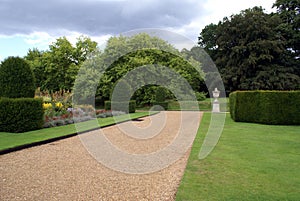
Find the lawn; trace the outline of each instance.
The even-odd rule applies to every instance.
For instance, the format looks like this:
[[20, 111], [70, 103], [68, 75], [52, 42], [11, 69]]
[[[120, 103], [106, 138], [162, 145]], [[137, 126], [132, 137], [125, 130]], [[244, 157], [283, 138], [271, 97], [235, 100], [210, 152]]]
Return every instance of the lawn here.
[[246, 123], [236, 123], [227, 115], [224, 129], [221, 137], [217, 145], [211, 154], [205, 160], [198, 160], [199, 151], [210, 122], [210, 113], [205, 113], [192, 149], [191, 154], [185, 172], [176, 196], [176, 201], [221, 200], [252, 200], [261, 200], [265, 201], [272, 200], [300, 200], [300, 126], [274, 126]]
[[[212, 101], [215, 99], [207, 98], [205, 100], [201, 101], [198, 102], [199, 110], [202, 111], [211, 111], [212, 109]], [[187, 103], [187, 108], [180, 108], [180, 105], [178, 101], [172, 100], [167, 101], [169, 102], [168, 106], [168, 110], [172, 111], [185, 110], [195, 110], [195, 108], [189, 108]], [[220, 106], [220, 110], [223, 111], [229, 111], [229, 99], [227, 98], [219, 98]], [[148, 106], [149, 107], [144, 106], [146, 107], [139, 107], [136, 109], [143, 110], [148, 110], [152, 107]]]
[[48, 128], [22, 133], [14, 133], [0, 132], [0, 151], [16, 147], [23, 145], [29, 144], [42, 141], [60, 137], [67, 136], [77, 133], [78, 128], [81, 132], [93, 129], [100, 127], [103, 127], [111, 125], [131, 119], [134, 119], [149, 115], [149, 112], [139, 112], [131, 114], [129, 118], [128, 115], [123, 115], [118, 117], [116, 122], [113, 117], [103, 118], [97, 118], [98, 123], [99, 124], [95, 125], [95, 121], [91, 121], [83, 122], [77, 124], [77, 130], [74, 124], [68, 124], [70, 125]]

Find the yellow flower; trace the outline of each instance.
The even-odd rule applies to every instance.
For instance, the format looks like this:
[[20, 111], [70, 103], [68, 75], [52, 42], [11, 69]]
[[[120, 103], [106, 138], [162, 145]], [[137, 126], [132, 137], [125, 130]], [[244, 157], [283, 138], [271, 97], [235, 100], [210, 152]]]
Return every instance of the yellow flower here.
[[58, 108], [62, 108], [63, 106], [64, 105], [60, 102], [58, 102], [54, 105]]
[[43, 108], [46, 109], [53, 107], [52, 106], [52, 104], [50, 103], [43, 103]]

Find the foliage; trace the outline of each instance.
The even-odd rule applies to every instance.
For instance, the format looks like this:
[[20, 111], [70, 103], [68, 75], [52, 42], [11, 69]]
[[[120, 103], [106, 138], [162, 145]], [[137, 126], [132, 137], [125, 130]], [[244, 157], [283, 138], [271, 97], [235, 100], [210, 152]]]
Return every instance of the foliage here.
[[0, 98], [0, 131], [8, 132], [12, 132], [16, 133], [29, 131], [38, 129], [42, 128], [43, 122], [43, 115], [44, 113], [42, 105], [42, 99], [26, 98]]
[[283, 22], [277, 27], [278, 30], [282, 35], [284, 39], [286, 50], [287, 48], [291, 57], [289, 58], [294, 61], [296, 66], [298, 63], [298, 75], [300, 76], [299, 62], [300, 56], [300, 32], [299, 34], [300, 26], [300, 1], [298, 0], [276, 0], [276, 1], [273, 6], [277, 8], [277, 13]]
[[154, 102], [152, 110], [155, 111], [168, 110], [169, 106], [167, 105], [169, 105], [168, 101], [164, 101], [160, 102], [156, 101], [157, 102]]
[[[148, 82], [153, 82], [160, 81], [163, 83], [167, 83], [171, 81], [169, 88], [175, 88], [182, 91], [183, 95], [185, 92], [185, 86], [176, 86], [177, 80], [172, 79], [172, 75], [167, 72], [161, 70], [158, 66], [166, 66], [171, 69], [180, 74], [184, 78], [186, 79], [193, 89], [197, 91], [200, 90], [200, 84], [204, 82], [204, 80], [201, 76], [188, 61], [174, 54], [155, 49], [143, 49], [128, 54], [119, 59], [114, 65], [114, 66], [108, 69], [104, 74], [105, 80], [111, 80], [107, 87], [104, 86], [108, 83], [100, 81], [100, 85], [98, 88], [98, 92], [104, 96], [109, 96], [104, 93], [111, 93], [110, 90], [102, 91], [107, 88], [123, 76], [128, 72], [138, 67], [147, 65], [147, 70], [140, 72], [132, 73], [128, 76], [127, 80], [130, 82], [130, 86], [144, 85]], [[156, 85], [147, 85], [142, 88], [136, 91], [132, 98], [137, 100], [139, 105], [140, 104], [150, 103], [154, 101], [150, 94], [156, 91]], [[166, 96], [172, 97], [172, 93], [171, 95], [170, 92], [166, 92]], [[147, 76], [143, 75], [147, 73]], [[106, 83], [103, 86], [102, 83]], [[150, 100], [148, 95], [150, 96]], [[137, 99], [141, 99], [140, 101]]]
[[[165, 110], [169, 109], [168, 108], [168, 102], [166, 100], [166, 89], [164, 87], [160, 86], [159, 85], [156, 89], [156, 97], [154, 105], [160, 106], [161, 107]], [[160, 110], [160, 108], [158, 107], [156, 107], [152, 109], [155, 110], [153, 111]]]
[[220, 21], [217, 25], [211, 24], [205, 27], [202, 31], [199, 38], [199, 43], [210, 55], [215, 62], [222, 76], [227, 92], [238, 90], [253, 90], [257, 89], [274, 90], [285, 90], [298, 89], [300, 85], [300, 78], [297, 74], [297, 64], [293, 61], [289, 55], [289, 51], [285, 45], [285, 37], [278, 31], [278, 27], [282, 24], [281, 18], [277, 15], [271, 14], [267, 14], [259, 7], [255, 7], [243, 11], [239, 14], [233, 15], [229, 18], [225, 17], [221, 23]]
[[36, 83], [38, 87], [41, 87], [42, 91], [48, 90], [51, 94], [58, 91], [63, 92], [72, 90], [78, 71], [83, 62], [88, 58], [89, 54], [96, 50], [97, 43], [93, 41], [87, 37], [82, 36], [77, 39], [75, 47], [68, 41], [66, 37], [59, 38], [49, 46], [49, 50], [44, 52], [40, 51], [37, 49], [29, 50], [25, 58], [29, 63], [33, 71], [37, 78]]
[[299, 103], [300, 95], [300, 91], [238, 91], [230, 94], [230, 112], [232, 117], [235, 121], [242, 122], [249, 122], [269, 124], [280, 125], [300, 125], [300, 101]]
[[132, 91], [131, 87], [127, 82], [126, 80], [121, 80], [117, 82], [116, 82], [113, 88], [113, 93], [111, 95], [111, 99], [112, 101], [121, 102], [125, 102], [130, 100], [130, 95], [132, 95], [131, 91]]
[[197, 101], [202, 101], [206, 99], [206, 94], [202, 92], [195, 92], [196, 97]]
[[48, 90], [52, 92], [63, 90], [70, 90], [72, 87], [72, 81], [76, 75], [76, 71], [77, 73], [79, 67], [76, 64], [72, 55], [74, 50], [71, 43], [64, 37], [60, 38], [55, 42], [49, 46], [50, 51], [45, 52], [44, 56], [46, 64], [45, 68], [45, 72], [47, 75], [46, 79], [42, 86], [42, 90]]
[[45, 64], [45, 59], [43, 58], [44, 52], [37, 49], [38, 48], [36, 48], [31, 49], [33, 50], [29, 49], [27, 54], [24, 58], [29, 64], [31, 69], [33, 72], [35, 79], [35, 81], [36, 87], [40, 87], [43, 86], [43, 83], [46, 79]]
[[166, 89], [163, 87], [160, 86], [156, 88], [156, 102], [164, 102], [166, 98]]
[[[136, 100], [138, 105], [147, 104], [152, 104], [155, 100], [156, 83], [148, 84], [144, 84], [148, 81], [154, 82], [158, 80], [161, 80], [165, 82], [172, 82], [173, 87], [175, 87], [176, 81], [171, 79], [169, 74], [158, 70], [160, 66], [166, 66], [179, 74], [187, 80], [194, 90], [200, 91], [200, 86], [204, 81], [204, 74], [198, 62], [194, 61], [194, 63], [199, 70], [199, 72], [195, 69], [195, 65], [191, 65], [190, 60], [183, 58], [179, 51], [163, 40], [156, 37], [152, 37], [144, 33], [129, 37], [121, 36], [117, 37], [113, 37], [108, 40], [107, 45], [103, 53], [99, 52], [83, 64], [83, 69], [81, 69], [79, 80], [81, 79], [75, 87], [76, 91], [75, 96], [86, 97], [86, 99], [91, 99], [91, 97], [101, 97], [102, 100], [110, 100], [114, 87], [118, 81], [129, 72], [131, 72], [126, 79], [130, 86], [135, 92], [131, 99]], [[146, 67], [145, 71], [132, 73], [132, 70], [140, 67]], [[178, 86], [179, 90], [185, 93], [185, 88]], [[144, 86], [138, 89], [134, 89], [135, 86]], [[170, 93], [166, 95], [172, 97]], [[146, 75], [142, 73], [147, 73], [147, 77]]]
[[110, 111], [108, 110], [117, 111], [121, 111], [127, 113], [135, 113], [136, 109], [136, 101], [132, 100], [128, 102], [127, 101], [121, 102], [113, 101], [115, 102], [109, 101], [105, 101], [105, 105], [104, 106], [105, 110]]
[[35, 90], [34, 77], [29, 65], [28, 64], [24, 59], [17, 57], [9, 57], [3, 61], [0, 67], [0, 97], [17, 98], [33, 98], [34, 96]]

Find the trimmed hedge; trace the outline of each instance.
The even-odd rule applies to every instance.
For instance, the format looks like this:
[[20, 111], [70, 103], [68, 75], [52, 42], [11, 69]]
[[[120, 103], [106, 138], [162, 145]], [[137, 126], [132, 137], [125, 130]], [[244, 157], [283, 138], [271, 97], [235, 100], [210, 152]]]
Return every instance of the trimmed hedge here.
[[[116, 111], [122, 111], [128, 113], [135, 113], [136, 109], [136, 102], [135, 100], [131, 100], [130, 102], [129, 100], [129, 104], [128, 106], [128, 102], [122, 101], [124, 102], [113, 102], [113, 110]], [[111, 110], [112, 108], [111, 109], [112, 102], [110, 101], [105, 101], [104, 108], [106, 110]]]
[[300, 91], [237, 91], [229, 94], [230, 104], [230, 113], [233, 120], [239, 122], [249, 122], [266, 124], [277, 125], [300, 125]]
[[42, 99], [26, 98], [19, 98], [15, 99], [9, 98], [0, 98], [0, 131], [5, 132], [10, 132], [17, 133], [40, 129], [42, 128], [44, 122], [43, 118], [44, 112], [42, 105], [44, 101]]
[[157, 105], [161, 106], [164, 110], [168, 110], [168, 102], [166, 101], [162, 101], [164, 102], [156, 102], [153, 104], [154, 106], [153, 110], [156, 111], [161, 110], [161, 108], [155, 106], [157, 106]]

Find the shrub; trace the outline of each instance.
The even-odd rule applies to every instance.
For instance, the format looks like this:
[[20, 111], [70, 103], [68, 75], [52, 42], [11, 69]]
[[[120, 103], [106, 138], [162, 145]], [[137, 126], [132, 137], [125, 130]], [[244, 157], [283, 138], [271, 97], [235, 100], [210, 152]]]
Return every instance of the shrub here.
[[[109, 110], [120, 111], [127, 113], [135, 113], [136, 109], [136, 101], [132, 100], [128, 102], [113, 102], [113, 103], [110, 101], [105, 101], [105, 106], [104, 104], [105, 110]], [[112, 107], [113, 104], [113, 109]]]
[[[158, 111], [162, 110], [163, 107], [164, 110], [168, 110], [168, 102], [166, 101], [162, 102], [155, 102], [154, 105], [153, 109], [154, 111]], [[162, 107], [157, 107], [160, 106]]]
[[29, 64], [23, 59], [18, 57], [9, 57], [3, 61], [0, 67], [0, 97], [15, 98], [33, 98], [35, 93], [35, 85], [34, 76], [31, 69], [30, 68]]
[[0, 131], [9, 132], [14, 132], [16, 133], [39, 129], [43, 127], [43, 113], [44, 113], [42, 105], [43, 103], [42, 99], [24, 98], [10, 99], [12, 98], [0, 98]]
[[202, 101], [206, 99], [206, 93], [202, 92], [195, 92], [196, 97], [197, 101]]
[[238, 91], [230, 94], [230, 112], [231, 116], [234, 121], [245, 122], [261, 123], [265, 124], [282, 125], [300, 125], [300, 91]]

